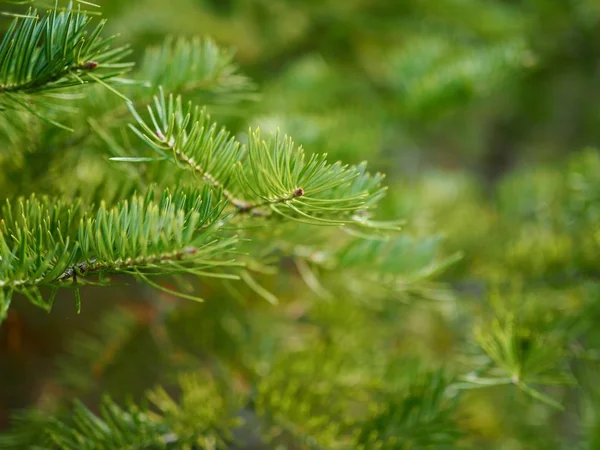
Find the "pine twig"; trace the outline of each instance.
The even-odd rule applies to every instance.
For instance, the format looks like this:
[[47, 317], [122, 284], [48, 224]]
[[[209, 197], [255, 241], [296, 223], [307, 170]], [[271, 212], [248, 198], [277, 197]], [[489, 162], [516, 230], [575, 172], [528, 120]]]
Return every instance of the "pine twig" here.
[[95, 61], [88, 61], [83, 63], [77, 64], [67, 68], [61, 72], [58, 72], [49, 78], [41, 79], [34, 79], [22, 84], [4, 85], [0, 85], [0, 93], [22, 92], [27, 93], [36, 90], [45, 85], [55, 82], [68, 75], [74, 72], [82, 71], [86, 72], [90, 72], [96, 69], [99, 64]]
[[198, 250], [192, 247], [188, 247], [183, 250], [125, 260], [120, 262], [110, 263], [110, 264], [99, 262], [95, 259], [81, 262], [65, 270], [62, 275], [58, 277], [57, 282], [64, 282], [70, 279], [76, 279], [77, 276], [83, 276], [111, 269], [123, 269], [148, 264], [163, 264], [172, 261], [180, 260], [189, 255], [195, 254]]
[[202, 179], [214, 188], [221, 191], [226, 199], [236, 208], [238, 213], [243, 214], [260, 217], [266, 217], [270, 215], [266, 212], [262, 211], [261, 208], [271, 205], [284, 203], [303, 196], [304, 192], [303, 188], [298, 188], [289, 195], [271, 200], [266, 200], [262, 202], [252, 203], [236, 196], [230, 191], [226, 189], [222, 183], [196, 163], [194, 159], [189, 157], [177, 148], [173, 140], [168, 141], [165, 136], [157, 132], [155, 134], [158, 139], [183, 162], [192, 168], [194, 172], [201, 174]]

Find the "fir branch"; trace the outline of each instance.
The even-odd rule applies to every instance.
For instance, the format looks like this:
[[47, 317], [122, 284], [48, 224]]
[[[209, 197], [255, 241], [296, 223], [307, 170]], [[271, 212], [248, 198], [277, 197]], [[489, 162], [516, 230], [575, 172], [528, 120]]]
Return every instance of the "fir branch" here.
[[[549, 311], [540, 317], [538, 310], [533, 317], [523, 308], [517, 317], [516, 311], [502, 311], [501, 306], [496, 306], [496, 316], [493, 320], [485, 322], [476, 328], [474, 332], [477, 342], [485, 353], [488, 359], [475, 370], [463, 377], [463, 383], [458, 386], [469, 389], [494, 386], [513, 385], [532, 398], [559, 410], [564, 408], [562, 404], [540, 390], [537, 386], [549, 386], [572, 385], [576, 381], [566, 362], [567, 342], [570, 331], [565, 325], [563, 316]], [[517, 298], [504, 298], [507, 304]], [[525, 307], [532, 305], [520, 300]]]
[[205, 105], [226, 104], [233, 104], [242, 101], [255, 99], [256, 85], [245, 76], [239, 73], [238, 67], [233, 63], [233, 53], [226, 49], [220, 48], [212, 39], [195, 37], [189, 39], [170, 36], [160, 45], [147, 48], [135, 77], [150, 86], [154, 92], [159, 86], [171, 93], [191, 95]]
[[54, 202], [50, 198], [22, 200], [17, 203], [15, 209], [10, 202], [3, 208], [0, 238], [0, 277], [1, 305], [3, 312], [7, 308], [13, 293], [22, 293], [39, 306], [48, 310], [52, 307], [53, 296], [45, 300], [39, 288], [46, 286], [56, 289], [66, 285], [67, 281], [86, 284], [84, 276], [99, 274], [127, 274], [153, 285], [148, 276], [184, 273], [207, 276], [236, 277], [218, 270], [237, 265], [233, 259], [224, 259], [236, 241], [236, 236], [220, 236], [218, 231], [222, 223], [223, 203], [206, 189], [203, 191], [181, 191], [172, 195], [167, 191], [155, 202], [152, 189], [144, 198], [137, 195], [110, 208], [100, 205], [94, 217], [86, 217], [79, 202], [70, 203]]
[[16, 92], [29, 93], [36, 92], [48, 85], [58, 81], [67, 75], [76, 73], [80, 75], [84, 72], [92, 72], [98, 67], [98, 63], [95, 61], [88, 61], [86, 62], [80, 63], [64, 69], [64, 70], [51, 75], [46, 78], [33, 79], [21, 84], [13, 84], [0, 86], [0, 94], [3, 93]]
[[151, 266], [171, 263], [175, 261], [180, 261], [187, 256], [196, 254], [199, 250], [193, 247], [183, 249], [165, 253], [134, 258], [129, 258], [123, 261], [115, 261], [109, 264], [100, 262], [93, 258], [89, 261], [84, 261], [73, 266], [67, 269], [62, 275], [58, 277], [56, 281], [60, 282], [64, 282], [70, 279], [74, 279], [79, 276], [92, 275], [96, 273], [106, 272], [108, 270], [117, 272], [136, 267], [145, 266]]
[[318, 293], [326, 292], [320, 287], [316, 277], [311, 271], [311, 267], [318, 269], [327, 285], [352, 294], [352, 298], [360, 299], [369, 295], [371, 307], [378, 307], [380, 300], [386, 302], [393, 298], [405, 303], [410, 299], [447, 301], [452, 299], [454, 294], [449, 287], [436, 280], [450, 267], [459, 261], [462, 256], [459, 252], [449, 256], [443, 255], [441, 236], [417, 237], [406, 234], [397, 236], [388, 236], [382, 239], [370, 239], [354, 238], [329, 251], [319, 250], [326, 246], [326, 242], [311, 240], [309, 236], [302, 238], [294, 236], [291, 242], [303, 242], [303, 245], [296, 245], [290, 249], [295, 258], [304, 264], [301, 274], [306, 274], [305, 281]]
[[[99, 406], [97, 415], [80, 401], [75, 401], [69, 416], [63, 415], [41, 417], [33, 414], [20, 414], [18, 427], [11, 434], [0, 437], [0, 444], [10, 448], [14, 445], [31, 443], [49, 448], [96, 450], [146, 449], [207, 448], [222, 450], [230, 448], [233, 441], [233, 430], [240, 424], [236, 414], [240, 403], [232, 394], [225, 391], [210, 377], [188, 372], [179, 377], [180, 399], [175, 399], [160, 386], [148, 392], [147, 397], [153, 408], [149, 408], [146, 403], [138, 405], [131, 402], [122, 408], [109, 397], [104, 396]], [[35, 426], [37, 442], [30, 442], [32, 426]], [[29, 434], [23, 433], [20, 426], [29, 426]]]
[[[163, 159], [168, 159], [178, 165], [199, 175], [203, 181], [214, 188], [221, 190], [238, 212], [259, 215], [275, 214], [296, 220], [321, 225], [340, 225], [353, 223], [364, 226], [373, 226], [370, 222], [361, 220], [354, 214], [374, 206], [386, 190], [380, 186], [383, 176], [379, 174], [372, 176], [365, 171], [365, 165], [348, 166], [338, 162], [332, 164], [327, 162], [327, 155], [312, 155], [307, 158], [302, 148], [297, 148], [289, 137], [274, 136], [268, 140], [262, 140], [258, 131], [251, 133], [247, 147], [241, 145], [223, 129], [218, 130], [205, 111], [190, 103], [184, 107], [181, 97], [165, 96], [162, 91], [155, 97], [153, 107], [148, 106], [149, 120], [144, 120], [131, 104], [129, 108], [138, 123], [130, 128]], [[236, 192], [244, 193], [245, 198], [240, 198]]]
[[236, 197], [233, 193], [224, 188], [223, 184], [212, 175], [204, 170], [194, 159], [189, 157], [176, 147], [173, 142], [167, 142], [165, 136], [159, 136], [166, 148], [174, 153], [179, 160], [190, 167], [195, 172], [201, 176], [202, 180], [214, 188], [220, 190], [229, 201], [239, 212], [243, 214], [247, 213], [256, 216], [265, 216], [269, 215], [259, 210], [266, 206], [279, 204], [287, 202], [304, 195], [304, 191], [301, 187], [296, 189], [290, 194], [274, 199], [253, 203], [247, 201]]
[[92, 18], [70, 6], [61, 12], [52, 11], [40, 19], [35, 10], [31, 10], [25, 18], [14, 18], [0, 45], [0, 93], [13, 93], [34, 94], [46, 91], [67, 88], [89, 82], [96, 82], [116, 77], [122, 74], [132, 67], [132, 63], [123, 63], [122, 59], [130, 53], [128, 47], [110, 48], [115, 37], [101, 38], [100, 34], [106, 24], [105, 20], [100, 21], [94, 29], [90, 28]]
[[[238, 67], [233, 62], [233, 55], [230, 51], [220, 48], [211, 38], [166, 37], [162, 44], [146, 48], [140, 64], [131, 76], [133, 83], [125, 85], [121, 89], [134, 105], [141, 105], [151, 102], [153, 96], [160, 86], [167, 91], [190, 96], [213, 110], [256, 99], [256, 85], [239, 71]], [[94, 131], [101, 129], [105, 135], [112, 128], [121, 126], [130, 113], [127, 102], [118, 101], [112, 96], [107, 96], [105, 90], [91, 90], [83, 108], [102, 112], [94, 118]], [[82, 130], [77, 132], [66, 146], [74, 147], [88, 141], [95, 134], [90, 132], [87, 122]], [[226, 109], [227, 113], [236, 112]]]
[[416, 448], [457, 449], [456, 445], [463, 433], [458, 426], [455, 415], [457, 404], [457, 397], [451, 386], [449, 378], [441, 371], [417, 374], [412, 382], [402, 391], [390, 394], [386, 393], [380, 404], [373, 408], [371, 414], [357, 427], [359, 430], [355, 444], [357, 448], [397, 448], [401, 449]]
[[[187, 155], [178, 147], [173, 139], [167, 139], [158, 129], [156, 132], [156, 137], [165, 150], [171, 151], [179, 161], [188, 166], [193, 171], [200, 176], [202, 180], [215, 189], [223, 193], [223, 196], [228, 199], [230, 203], [240, 211], [245, 212], [251, 209], [250, 205], [244, 200], [236, 198], [235, 195], [224, 187], [223, 183], [218, 180], [191, 157]], [[218, 136], [215, 138], [211, 134], [208, 138], [211, 144], [213, 140], [220, 140]], [[214, 126], [213, 128], [209, 133], [214, 130]]]

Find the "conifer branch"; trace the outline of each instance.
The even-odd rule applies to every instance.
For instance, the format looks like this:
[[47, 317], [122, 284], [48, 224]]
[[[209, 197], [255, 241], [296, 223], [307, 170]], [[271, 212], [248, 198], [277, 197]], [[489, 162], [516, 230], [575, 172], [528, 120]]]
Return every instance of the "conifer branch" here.
[[[147, 48], [137, 69], [130, 77], [136, 82], [121, 89], [134, 105], [150, 103], [159, 86], [170, 92], [188, 95], [201, 101], [203, 105], [218, 107], [223, 105], [230, 106], [240, 102], [254, 100], [256, 87], [247, 77], [239, 73], [238, 67], [233, 63], [233, 53], [218, 47], [212, 39], [195, 37], [189, 39], [181, 37], [177, 38], [171, 36], [166, 38], [162, 44]], [[89, 107], [95, 107], [97, 102], [103, 102], [102, 112], [93, 120], [103, 129], [120, 126], [129, 115], [128, 102], [112, 101], [103, 90], [96, 90], [91, 94]], [[88, 129], [79, 131], [68, 144], [68, 148], [79, 145], [95, 135]]]
[[252, 203], [237, 197], [231, 192], [224, 188], [223, 184], [212, 175], [204, 170], [193, 158], [189, 157], [175, 146], [174, 140], [167, 142], [165, 137], [160, 133], [157, 132], [157, 137], [165, 146], [169, 150], [182, 162], [187, 165], [203, 179], [206, 183], [222, 193], [225, 198], [236, 208], [239, 213], [244, 214], [249, 214], [255, 216], [268, 216], [268, 214], [259, 209], [271, 205], [275, 205], [287, 202], [304, 195], [304, 191], [301, 187], [296, 189], [289, 195], [284, 196], [271, 200], [267, 200], [260, 202]]
[[[109, 47], [115, 36], [106, 39], [99, 37], [107, 21], [100, 21], [95, 28], [90, 29], [92, 18], [70, 5], [63, 12], [52, 11], [40, 19], [35, 10], [30, 10], [25, 17], [18, 17], [14, 19], [0, 44], [0, 93], [14, 93], [33, 94], [51, 90], [61, 89], [99, 80], [106, 80], [122, 74], [132, 67], [133, 63], [125, 63], [121, 60], [130, 53], [127, 46], [113, 48]], [[91, 77], [91, 71], [98, 73]]]
[[[383, 176], [379, 174], [372, 176], [366, 172], [364, 163], [359, 166], [348, 166], [338, 162], [332, 164], [327, 162], [327, 155], [312, 155], [307, 158], [302, 148], [297, 148], [289, 137], [274, 136], [268, 140], [263, 140], [258, 131], [250, 133], [248, 146], [242, 146], [224, 129], [217, 130], [217, 125], [211, 122], [206, 112], [190, 103], [184, 107], [181, 97], [165, 96], [161, 89], [160, 94], [154, 98], [153, 107], [148, 106], [148, 120], [143, 119], [133, 106], [128, 105], [138, 124], [130, 126], [134, 133], [158, 154], [157, 159], [167, 159], [180, 166], [198, 174], [206, 184], [222, 191], [240, 213], [259, 215], [275, 214], [295, 220], [322, 225], [340, 225], [352, 223], [367, 226], [373, 225], [367, 221], [357, 220], [353, 213], [365, 210], [374, 205], [386, 190], [380, 186]], [[235, 192], [244, 192], [244, 199], [239, 198]], [[113, 159], [128, 161], [126, 157]]]
[[181, 149], [176, 146], [176, 142], [172, 139], [168, 140], [158, 129], [155, 134], [160, 144], [162, 144], [166, 150], [171, 151], [179, 161], [188, 166], [201, 177], [201, 179], [216, 190], [221, 192], [224, 197], [235, 207], [241, 212], [248, 212], [251, 208], [248, 202], [242, 199], [238, 198], [231, 192], [224, 187], [223, 183], [216, 179], [212, 174], [208, 172], [191, 157], [185, 154]]
[[199, 275], [234, 278], [234, 275], [217, 271], [236, 265], [235, 259], [222, 258], [232, 250], [236, 237], [219, 234], [222, 219], [223, 203], [206, 189], [177, 192], [171, 195], [167, 190], [157, 202], [151, 189], [145, 197], [133, 196], [130, 201], [124, 201], [111, 208], [101, 204], [94, 217], [87, 217], [82, 211], [80, 202], [71, 203], [53, 202], [50, 198], [21, 200], [14, 207], [10, 202], [1, 210], [0, 248], [0, 309], [4, 310], [14, 292], [24, 294], [34, 303], [46, 309], [51, 308], [53, 299], [43, 300], [40, 287], [61, 288], [70, 280], [79, 283], [77, 276], [124, 273], [149, 283], [148, 276], [184, 273]]
[[89, 261], [84, 261], [66, 269], [64, 273], [59, 276], [56, 281], [63, 282], [81, 276], [91, 275], [95, 273], [110, 271], [120, 271], [141, 266], [150, 266], [170, 263], [174, 261], [179, 261], [189, 255], [194, 255], [198, 250], [192, 247], [188, 247], [181, 250], [177, 250], [160, 254], [151, 255], [135, 258], [129, 258], [123, 261], [117, 260], [109, 264], [100, 262], [93, 258]]
[[11, 92], [19, 92], [28, 93], [37, 91], [46, 85], [55, 82], [68, 75], [81, 72], [92, 71], [98, 67], [98, 63], [94, 61], [90, 61], [86, 62], [83, 62], [65, 69], [61, 72], [58, 72], [44, 79], [37, 79], [31, 80], [22, 84], [4, 85], [0, 85], [0, 93]]
[[[148, 392], [146, 396], [152, 407], [130, 403], [121, 407], [108, 396], [103, 396], [97, 415], [79, 401], [75, 401], [69, 416], [51, 416], [39, 417], [32, 414], [22, 415], [13, 435], [0, 437], [0, 446], [11, 448], [12, 444], [26, 448], [42, 445], [46, 448], [55, 448], [92, 450], [101, 448], [107, 450], [155, 448], [211, 448], [225, 450], [233, 441], [233, 431], [239, 422], [235, 415], [239, 407], [238, 402], [232, 395], [223, 396], [216, 382], [209, 377], [187, 372], [178, 378], [182, 397], [176, 400], [162, 388], [156, 388]], [[28, 427], [28, 432], [23, 434], [20, 427]], [[32, 437], [37, 441], [31, 442]]]
[[[35, 405], [40, 414], [23, 414], [12, 430], [0, 434], [0, 448], [58, 448], [92, 450], [204, 448], [222, 450], [237, 447], [236, 436], [261, 440], [257, 446], [327, 449], [454, 449], [460, 446], [546, 448], [558, 446], [600, 448], [599, 335], [600, 153], [593, 149], [551, 170], [527, 169], [502, 179], [493, 195], [478, 195], [479, 178], [438, 172], [425, 175], [425, 184], [403, 183], [386, 207], [390, 214], [410, 212], [407, 234], [389, 236], [399, 223], [372, 220], [384, 192], [381, 174], [368, 174], [365, 164], [345, 165], [315, 152], [328, 151], [356, 159], [379, 153], [379, 163], [395, 171], [414, 157], [391, 155], [408, 142], [421, 146], [433, 120], [434, 142], [471, 148], [489, 128], [506, 130], [494, 148], [547, 147], [546, 111], [568, 111], [592, 86], [589, 58], [572, 58], [594, 54], [600, 13], [595, 0], [564, 2], [498, 2], [442, 0], [427, 2], [329, 2], [328, 7], [260, 3], [258, 13], [236, 18], [241, 0], [217, 6], [230, 12], [203, 18], [208, 29], [232, 21], [228, 40], [252, 30], [244, 60], [255, 70], [273, 102], [257, 120], [269, 129], [284, 113], [285, 129], [300, 128], [308, 152], [283, 135], [265, 136], [256, 131], [236, 137], [214, 123], [201, 107], [214, 111], [252, 97], [253, 85], [232, 65], [231, 55], [205, 39], [170, 39], [148, 50], [131, 81], [120, 78], [131, 66], [122, 59], [130, 50], [102, 37], [83, 10], [57, 5], [43, 18], [33, 10], [16, 17], [0, 46], [0, 148], [17, 150], [1, 156], [0, 191], [12, 197], [0, 211], [0, 323], [17, 294], [46, 310], [51, 309], [56, 291], [91, 284], [110, 285], [109, 275], [126, 276], [168, 293], [198, 299], [171, 289], [152, 277], [190, 275], [243, 279], [251, 290], [202, 284], [214, 301], [186, 306], [156, 295], [136, 303], [129, 316], [113, 307], [92, 338], [85, 332], [72, 338], [73, 356], [64, 366], [65, 383], [52, 378]], [[65, 412], [61, 401], [72, 393], [90, 401], [105, 388], [137, 399], [149, 379], [146, 370], [166, 384], [180, 369], [213, 371], [185, 375], [176, 386], [155, 387], [140, 404], [118, 404], [107, 398], [92, 407], [79, 402]], [[504, 85], [499, 118], [496, 97], [478, 104], [458, 120], [445, 114], [496, 91]], [[591, 136], [590, 120], [578, 120], [578, 133], [558, 133], [562, 141], [577, 134], [576, 146]], [[255, 35], [252, 16], [267, 12], [279, 22]], [[62, 196], [13, 201], [12, 196], [32, 191], [61, 192]], [[319, 33], [340, 16], [343, 23], [359, 26], [351, 32]], [[469, 129], [458, 139], [443, 140], [443, 130], [459, 122]], [[77, 131], [69, 138], [31, 115], [54, 124], [57, 117]], [[107, 150], [121, 162], [140, 163], [121, 172], [103, 161]], [[428, 371], [441, 364], [465, 374], [457, 384], [442, 371]], [[271, 56], [290, 54], [284, 68], [262, 64]], [[456, 404], [464, 390], [495, 386], [488, 399], [482, 390]], [[13, 348], [14, 323], [28, 316], [17, 312], [4, 331]], [[298, 274], [325, 302], [298, 291]], [[132, 129], [140, 139], [132, 142], [126, 130], [130, 108], [135, 120]], [[271, 311], [256, 302], [258, 296], [282, 304]], [[525, 72], [535, 75], [510, 86], [511, 75]], [[450, 237], [443, 243], [430, 235], [430, 227]], [[437, 275], [460, 258], [462, 248], [467, 256], [442, 277]], [[547, 87], [565, 87], [553, 101]], [[43, 0], [12, 0], [17, 4], [43, 4]], [[128, 17], [137, 32], [135, 6]], [[286, 23], [303, 23], [289, 34]], [[414, 297], [441, 302], [407, 302]], [[245, 114], [244, 108], [228, 108], [234, 114]]]
[[233, 61], [233, 53], [226, 49], [221, 48], [210, 38], [193, 37], [189, 39], [181, 37], [177, 38], [169, 35], [161, 45], [149, 47], [146, 51], [135, 78], [145, 83], [152, 89], [152, 94], [160, 87], [167, 91], [180, 95], [186, 95], [198, 99], [203, 105], [226, 104], [234, 104], [246, 100], [252, 100], [256, 98], [256, 86], [251, 80], [239, 72], [237, 65]]

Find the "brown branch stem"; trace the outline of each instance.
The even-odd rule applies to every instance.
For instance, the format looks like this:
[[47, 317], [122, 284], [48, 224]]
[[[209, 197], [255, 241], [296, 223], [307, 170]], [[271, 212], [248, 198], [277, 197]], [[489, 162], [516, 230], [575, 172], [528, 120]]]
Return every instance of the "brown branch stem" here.
[[180, 260], [188, 255], [192, 255], [198, 251], [194, 247], [189, 247], [184, 249], [171, 252], [145, 256], [136, 258], [129, 258], [121, 261], [117, 261], [109, 263], [105, 262], [99, 262], [95, 259], [81, 262], [67, 269], [58, 277], [56, 281], [63, 282], [70, 279], [74, 279], [78, 276], [83, 276], [98, 272], [105, 270], [115, 270], [129, 268], [145, 264], [161, 264], [176, 260]]
[[34, 79], [22, 84], [6, 85], [0, 85], [0, 93], [25, 92], [31, 92], [43, 86], [59, 80], [72, 72], [79, 71], [92, 71], [98, 67], [98, 63], [94, 61], [89, 61], [79, 64], [73, 65], [62, 71], [42, 79]]
[[286, 196], [271, 200], [266, 200], [262, 202], [252, 203], [246, 200], [238, 198], [230, 191], [226, 189], [222, 183], [209, 173], [192, 158], [189, 157], [179, 150], [172, 141], [170, 143], [163, 135], [156, 135], [161, 141], [161, 143], [167, 146], [169, 150], [173, 152], [179, 160], [191, 167], [193, 171], [199, 173], [204, 181], [213, 187], [222, 191], [225, 198], [236, 208], [238, 213], [261, 217], [266, 217], [270, 214], [263, 212], [261, 208], [274, 204], [281, 204], [299, 197], [303, 196], [304, 192], [303, 188], [297, 188], [290, 194]]

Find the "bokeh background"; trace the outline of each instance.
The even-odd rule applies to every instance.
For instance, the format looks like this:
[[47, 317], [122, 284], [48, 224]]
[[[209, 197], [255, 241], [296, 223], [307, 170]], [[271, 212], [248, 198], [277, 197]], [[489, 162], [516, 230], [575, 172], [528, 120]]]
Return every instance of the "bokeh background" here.
[[[221, 45], [235, 49], [235, 61], [256, 84], [257, 99], [232, 107], [212, 107], [213, 116], [239, 133], [254, 125], [266, 130], [282, 129], [310, 151], [330, 153], [331, 157], [353, 163], [368, 160], [371, 169], [386, 172], [390, 193], [385, 204], [386, 216], [407, 219], [406, 232], [417, 239], [432, 235], [441, 236], [440, 251], [449, 256], [460, 252], [463, 257], [440, 275], [440, 296], [462, 300], [457, 308], [477, 314], [491, 284], [511, 287], [515, 304], [526, 298], [552, 305], [589, 305], [597, 299], [598, 245], [592, 238], [596, 213], [582, 218], [577, 206], [595, 200], [600, 163], [595, 147], [600, 145], [600, 2], [592, 0], [99, 0], [110, 31], [120, 34], [119, 41], [132, 43], [136, 60], [148, 45], [162, 42], [167, 35], [210, 36]], [[76, 315], [70, 299], [60, 299], [50, 315], [17, 300], [0, 332], [0, 427], [6, 427], [10, 410], [45, 403], [64, 393], [56, 372], [66, 355], [72, 355], [76, 335], [95, 326], [105, 312], [124, 307], [137, 330], [121, 357], [141, 356], [135, 374], [121, 368], [110, 348], [89, 364], [88, 381], [120, 398], [136, 382], [140, 388], [161, 380], [159, 360], [142, 356], [158, 354], [147, 342], [160, 339], [161, 327], [148, 326], [166, 309], [178, 308], [181, 302], [162, 298], [150, 289], [133, 285], [104, 289], [88, 288], [82, 314]], [[554, 437], [542, 438], [546, 430], [560, 430], [560, 442], [577, 440], [581, 418], [570, 410], [558, 414], [529, 405], [526, 421], [511, 418], [515, 400], [494, 392], [472, 397], [465, 408], [468, 425], [488, 448], [522, 449], [555, 444]], [[457, 360], [470, 324], [450, 319], [445, 309], [410, 305], [401, 312], [397, 329], [406, 353], [439, 363]], [[307, 302], [313, 301], [294, 274], [268, 282], [285, 297], [304, 296]], [[589, 182], [593, 195], [577, 198], [572, 188], [573, 178]], [[225, 341], [207, 332], [203, 348], [219, 347]], [[205, 305], [218, 315], [219, 306]], [[33, 155], [43, 167], [43, 156]]]

